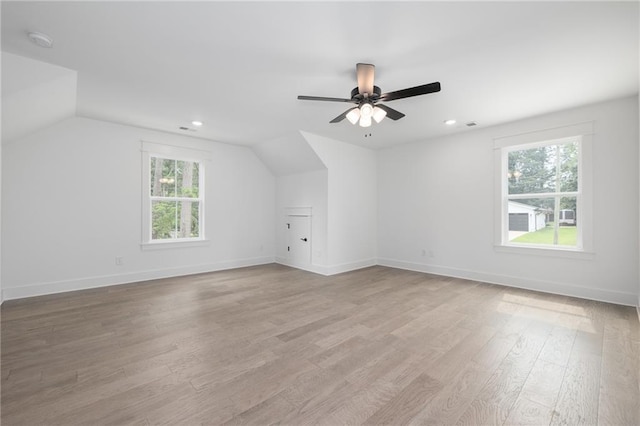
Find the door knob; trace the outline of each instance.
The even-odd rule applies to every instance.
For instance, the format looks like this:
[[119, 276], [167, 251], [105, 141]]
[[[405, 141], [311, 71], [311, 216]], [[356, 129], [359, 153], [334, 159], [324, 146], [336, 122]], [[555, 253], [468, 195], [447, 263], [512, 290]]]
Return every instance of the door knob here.
[[306, 236], [305, 238], [301, 238], [301, 240], [306, 242], [307, 240]]

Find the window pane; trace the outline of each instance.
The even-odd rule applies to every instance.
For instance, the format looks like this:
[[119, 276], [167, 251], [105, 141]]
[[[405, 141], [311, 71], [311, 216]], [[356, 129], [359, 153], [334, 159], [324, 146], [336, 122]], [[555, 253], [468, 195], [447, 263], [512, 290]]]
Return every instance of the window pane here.
[[162, 166], [162, 159], [155, 157], [150, 157], [150, 196], [159, 196], [161, 192], [161, 186], [159, 180], [161, 176]]
[[178, 203], [178, 215], [179, 221], [178, 238], [195, 238], [199, 237], [199, 201], [182, 201]]
[[199, 237], [199, 221], [200, 203], [196, 201], [152, 201], [152, 239], [196, 238]]
[[560, 191], [567, 192], [574, 191], [578, 191], [578, 142], [559, 145], [560, 159]]
[[191, 237], [199, 237], [200, 235], [199, 225], [200, 221], [200, 204], [199, 202], [197, 203], [193, 203], [191, 208], [192, 220], [191, 233]]
[[192, 202], [190, 207], [187, 211], [191, 210], [191, 233], [190, 238], [196, 238], [200, 236], [200, 202]]
[[176, 192], [176, 161], [157, 157], [150, 157], [150, 181], [151, 185], [150, 192], [152, 196], [175, 196]]
[[[544, 245], [558, 245], [575, 247], [577, 243], [576, 210], [576, 197], [551, 197], [547, 198], [518, 199], [508, 201], [508, 240], [515, 243]], [[556, 208], [557, 210], [558, 226], [556, 226]]]
[[517, 194], [536, 193], [555, 192], [556, 170], [556, 158], [557, 146], [546, 146], [537, 148], [508, 152], [508, 167], [507, 174], [509, 194]]
[[509, 241], [520, 242], [529, 242], [539, 244], [546, 244], [548, 239], [546, 233], [537, 231], [544, 231], [548, 224], [553, 219], [554, 198], [539, 198], [535, 199], [520, 199], [508, 201], [508, 229]]
[[575, 227], [577, 224], [577, 201], [576, 197], [561, 197], [560, 199], [559, 212], [558, 217], [560, 226], [571, 226]]
[[163, 239], [169, 239], [176, 238], [177, 228], [177, 213], [178, 203], [173, 201], [152, 201], [152, 240]]
[[177, 196], [182, 197], [190, 197], [197, 198], [199, 189], [198, 187], [199, 177], [198, 178], [199, 170], [199, 163], [188, 161], [176, 161], [177, 171]]

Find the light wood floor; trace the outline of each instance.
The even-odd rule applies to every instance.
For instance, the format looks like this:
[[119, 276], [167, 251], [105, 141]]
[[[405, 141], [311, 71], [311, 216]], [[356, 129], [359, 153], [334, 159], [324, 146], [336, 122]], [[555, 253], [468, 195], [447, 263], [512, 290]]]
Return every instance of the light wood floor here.
[[7, 302], [2, 307], [2, 425], [67, 425], [232, 424], [458, 424], [585, 424], [640, 425], [639, 402], [640, 334], [638, 318], [632, 308], [381, 267], [374, 267], [329, 278], [277, 265], [262, 266]]

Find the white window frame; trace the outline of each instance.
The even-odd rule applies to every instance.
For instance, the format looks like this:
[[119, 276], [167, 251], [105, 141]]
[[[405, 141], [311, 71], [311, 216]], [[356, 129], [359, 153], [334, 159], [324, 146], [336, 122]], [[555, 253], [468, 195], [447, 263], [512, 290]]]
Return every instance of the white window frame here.
[[[142, 225], [141, 248], [145, 250], [208, 245], [205, 230], [205, 189], [205, 176], [207, 164], [210, 160], [210, 153], [202, 150], [142, 141]], [[194, 162], [199, 164], [198, 176], [199, 180], [198, 198], [185, 198], [186, 201], [199, 201], [199, 237], [156, 240], [152, 239], [152, 200], [160, 199], [156, 196], [151, 196], [150, 189], [151, 185], [150, 178], [150, 162], [152, 157], [159, 157], [163, 159]], [[171, 199], [180, 201], [180, 197], [171, 197]]]
[[[593, 121], [572, 125], [559, 127], [512, 136], [503, 137], [494, 139], [495, 184], [494, 247], [496, 251], [514, 253], [573, 258], [593, 258], [592, 183], [592, 147]], [[506, 178], [508, 170], [508, 156], [509, 152], [556, 144], [566, 143], [570, 141], [579, 141], [578, 178], [578, 193], [572, 192], [567, 196], [576, 196], [577, 209], [578, 238], [576, 247], [527, 244], [510, 242], [508, 238], [508, 199], [527, 198], [534, 198], [540, 196], [562, 196], [562, 192], [555, 193], [533, 194], [522, 195], [518, 194], [508, 194], [508, 182]]]

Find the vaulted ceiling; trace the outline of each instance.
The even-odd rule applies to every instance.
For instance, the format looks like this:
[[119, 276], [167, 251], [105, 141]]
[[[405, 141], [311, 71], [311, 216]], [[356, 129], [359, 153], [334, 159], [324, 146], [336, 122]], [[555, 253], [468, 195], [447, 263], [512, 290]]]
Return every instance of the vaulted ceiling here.
[[[255, 145], [303, 130], [339, 140], [377, 148], [468, 130], [465, 123], [473, 121], [483, 127], [580, 105], [638, 93], [638, 2], [179, 2], [2, 2], [2, 50], [77, 71], [77, 115], [179, 133], [195, 119], [205, 122], [196, 132], [185, 131], [194, 136], [229, 143]], [[296, 100], [298, 94], [347, 98], [356, 85], [355, 64], [361, 62], [376, 64], [376, 84], [385, 92], [437, 81], [443, 86], [439, 93], [395, 101], [389, 105], [407, 115], [399, 121], [386, 120], [365, 130], [346, 121], [332, 125], [328, 122], [345, 110], [348, 104]], [[40, 48], [27, 38], [27, 31], [40, 31], [54, 38], [53, 49]], [[458, 124], [446, 126], [442, 121], [453, 118]]]

